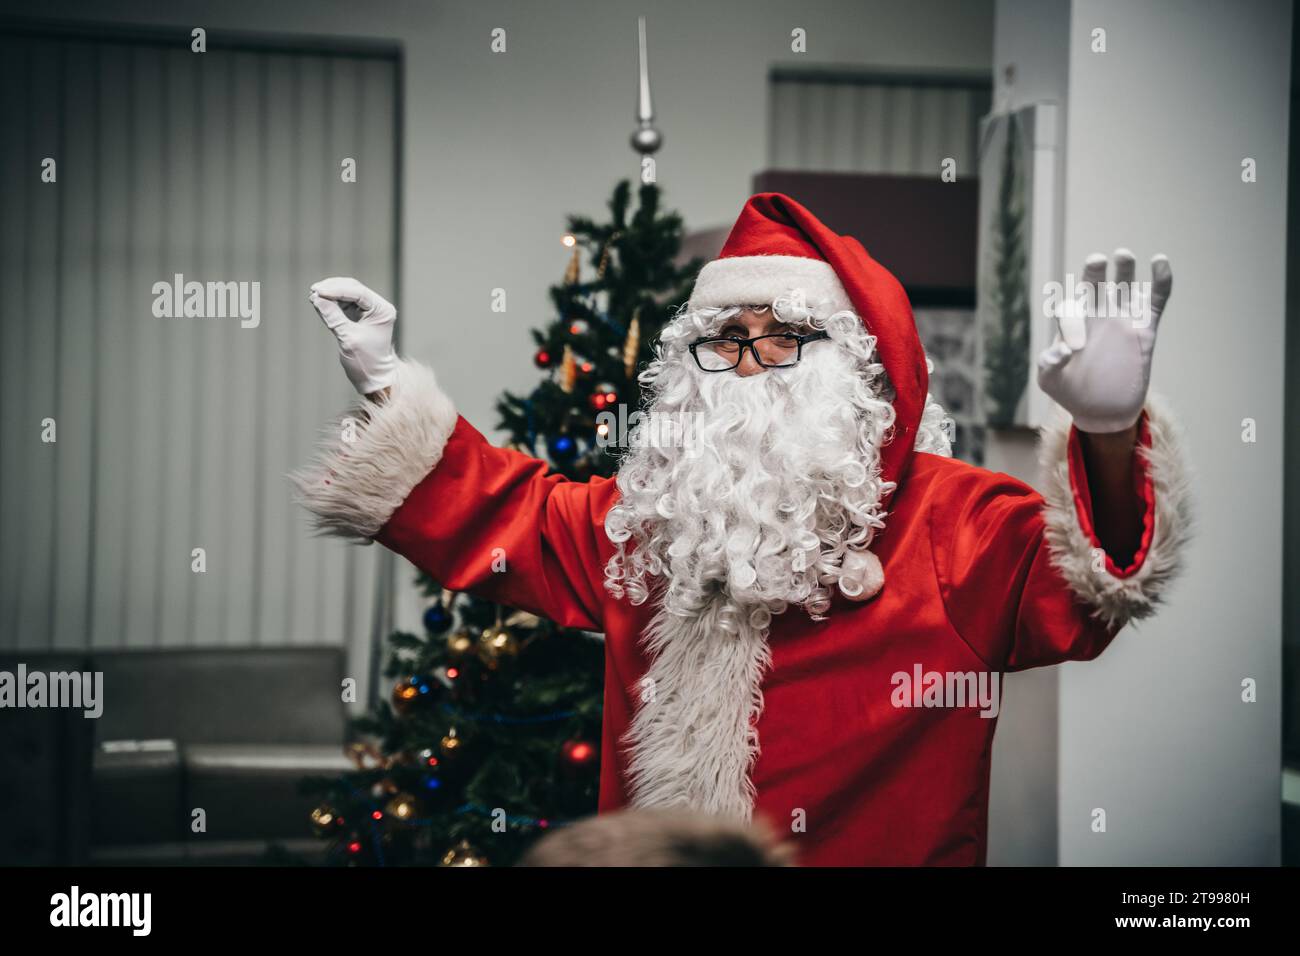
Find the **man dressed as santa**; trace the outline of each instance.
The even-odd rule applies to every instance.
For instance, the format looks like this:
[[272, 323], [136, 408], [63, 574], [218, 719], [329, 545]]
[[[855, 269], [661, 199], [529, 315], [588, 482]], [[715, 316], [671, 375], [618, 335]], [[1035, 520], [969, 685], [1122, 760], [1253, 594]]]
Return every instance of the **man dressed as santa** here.
[[[792, 840], [804, 865], [983, 864], [994, 719], [979, 702], [950, 692], [1004, 672], [1097, 656], [1125, 623], [1151, 614], [1178, 568], [1189, 523], [1188, 497], [1174, 424], [1148, 389], [1155, 335], [1173, 280], [1165, 257], [1153, 259], [1151, 283], [1137, 283], [1131, 254], [1090, 257], [1077, 295], [1058, 311], [1060, 335], [1039, 359], [1038, 383], [1069, 415], [1042, 434], [1043, 489], [951, 459], [943, 411], [927, 392], [928, 366], [900, 283], [851, 237], [837, 235], [785, 194], [763, 193], [748, 200], [719, 257], [702, 268], [689, 301], [666, 326], [645, 372], [646, 419], [686, 422], [680, 443], [633, 439], [616, 478], [576, 482], [548, 474], [545, 462], [491, 444], [458, 413], [429, 368], [393, 352], [394, 306], [353, 279], [327, 279], [312, 287], [311, 301], [340, 344], [342, 365], [363, 397], [358, 434], [332, 443], [293, 480], [320, 529], [391, 548], [445, 585], [607, 636], [600, 808], [679, 807], [745, 820], [760, 815]], [[898, 690], [912, 675], [925, 675], [921, 687]]]

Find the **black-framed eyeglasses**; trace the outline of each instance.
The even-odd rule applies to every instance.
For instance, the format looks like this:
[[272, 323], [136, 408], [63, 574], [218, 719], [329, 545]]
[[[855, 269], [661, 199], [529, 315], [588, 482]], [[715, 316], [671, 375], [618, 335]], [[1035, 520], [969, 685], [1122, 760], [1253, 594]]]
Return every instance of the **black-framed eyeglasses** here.
[[804, 345], [811, 342], [831, 338], [826, 330], [806, 334], [784, 333], [768, 334], [751, 338], [742, 338], [731, 336], [703, 338], [687, 346], [700, 368], [708, 373], [732, 370], [739, 366], [747, 349], [752, 351], [758, 364], [765, 368], [782, 368], [794, 366], [800, 361]]

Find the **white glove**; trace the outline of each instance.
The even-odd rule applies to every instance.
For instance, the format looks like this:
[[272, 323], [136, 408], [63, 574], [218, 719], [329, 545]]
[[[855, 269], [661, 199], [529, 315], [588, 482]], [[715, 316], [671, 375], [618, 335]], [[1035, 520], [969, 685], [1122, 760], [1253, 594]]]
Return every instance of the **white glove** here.
[[1055, 312], [1058, 328], [1055, 340], [1038, 358], [1038, 381], [1041, 388], [1070, 413], [1080, 431], [1101, 433], [1123, 431], [1136, 423], [1145, 404], [1157, 329], [1172, 286], [1172, 273], [1167, 257], [1158, 254], [1151, 260], [1152, 280], [1150, 284], [1136, 284], [1134, 255], [1124, 248], [1114, 251], [1114, 281], [1107, 283], [1107, 257], [1097, 252], [1087, 258], [1079, 296], [1067, 289], [1068, 297]]
[[338, 341], [341, 363], [349, 379], [361, 395], [370, 395], [392, 385], [395, 379], [398, 359], [392, 344], [393, 333], [397, 312], [390, 302], [353, 278], [331, 277], [312, 284], [309, 300]]

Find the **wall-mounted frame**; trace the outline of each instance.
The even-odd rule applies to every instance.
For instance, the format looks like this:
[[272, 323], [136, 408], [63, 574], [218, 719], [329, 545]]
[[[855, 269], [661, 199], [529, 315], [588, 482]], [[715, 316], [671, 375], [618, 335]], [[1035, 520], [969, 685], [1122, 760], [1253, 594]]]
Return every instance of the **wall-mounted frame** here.
[[993, 428], [1036, 427], [1044, 422], [1051, 402], [1034, 384], [1035, 356], [1050, 343], [1051, 324], [1043, 314], [1044, 288], [1054, 277], [1058, 241], [1056, 228], [1057, 106], [1040, 102], [1013, 111], [991, 114], [981, 121], [979, 182], [977, 312], [979, 331], [981, 377], [980, 406], [987, 424]]

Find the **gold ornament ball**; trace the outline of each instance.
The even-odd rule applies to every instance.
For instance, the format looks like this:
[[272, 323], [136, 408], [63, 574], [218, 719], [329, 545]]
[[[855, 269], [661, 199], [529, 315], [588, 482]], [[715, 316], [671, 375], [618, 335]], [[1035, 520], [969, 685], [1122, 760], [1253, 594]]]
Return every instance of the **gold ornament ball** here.
[[478, 643], [479, 656], [489, 668], [496, 668], [502, 660], [515, 657], [519, 652], [519, 641], [512, 631], [507, 628], [499, 626], [492, 626], [483, 630]]
[[456, 730], [453, 728], [440, 740], [440, 749], [443, 756], [448, 759], [453, 759], [458, 756], [463, 752], [463, 740], [457, 736]]
[[395, 822], [403, 824], [409, 824], [414, 822], [418, 816], [418, 806], [413, 795], [405, 792], [398, 792], [386, 803], [384, 812], [386, 816]]
[[394, 686], [392, 694], [392, 706], [397, 715], [404, 716], [410, 713], [420, 696], [419, 688], [408, 680], [402, 679]]
[[485, 855], [466, 840], [462, 839], [454, 846], [447, 850], [441, 860], [439, 865], [445, 867], [485, 867], [489, 865], [488, 859]]
[[334, 808], [327, 804], [322, 803], [312, 810], [310, 817], [313, 830], [316, 835], [320, 837], [330, 836], [336, 831], [339, 825], [339, 818]]
[[460, 630], [449, 635], [447, 640], [448, 652], [455, 660], [462, 660], [472, 654], [474, 650], [474, 640], [468, 631]]

